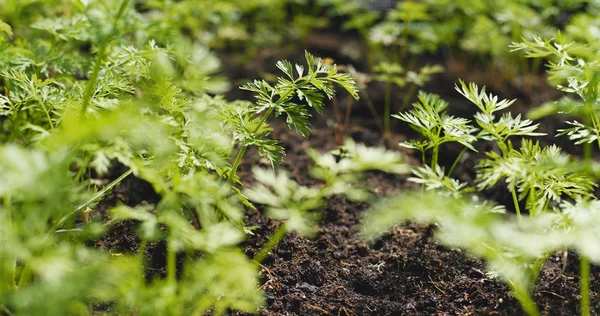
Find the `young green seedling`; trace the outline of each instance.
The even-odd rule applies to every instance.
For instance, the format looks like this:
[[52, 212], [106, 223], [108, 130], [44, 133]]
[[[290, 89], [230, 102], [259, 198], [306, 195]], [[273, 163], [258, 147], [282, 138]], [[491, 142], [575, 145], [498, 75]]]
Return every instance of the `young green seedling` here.
[[[446, 111], [448, 104], [437, 95], [420, 92], [418, 98], [418, 102], [413, 104], [413, 108], [407, 112], [397, 114], [392, 116], [408, 123], [410, 127], [425, 137], [422, 141], [412, 140], [399, 144], [404, 147], [416, 149], [420, 151], [422, 155], [422, 161], [425, 166], [425, 154], [427, 150], [432, 150], [432, 156], [430, 164], [431, 169], [437, 168], [440, 145], [449, 142], [457, 142], [469, 149], [476, 151], [472, 144], [478, 139], [474, 134], [478, 130], [471, 125], [469, 120], [448, 115]], [[463, 151], [456, 159], [455, 166], [462, 156]], [[449, 174], [453, 171], [450, 169]]]
[[336, 94], [332, 84], [338, 84], [351, 94], [353, 98], [358, 99], [358, 92], [353, 78], [348, 73], [338, 73], [335, 65], [331, 67], [323, 63], [321, 59], [315, 59], [310, 53], [305, 52], [307, 67], [298, 64], [294, 66], [288, 61], [284, 60], [277, 63], [277, 67], [284, 73], [285, 77], [279, 77], [277, 84], [273, 86], [263, 80], [257, 80], [248, 83], [240, 88], [255, 93], [256, 103], [244, 109], [237, 109], [233, 112], [227, 112], [223, 117], [231, 123], [234, 129], [234, 138], [241, 146], [235, 158], [228, 176], [228, 182], [232, 183], [245, 152], [250, 145], [256, 145], [261, 155], [269, 159], [274, 169], [279, 163], [283, 155], [283, 149], [277, 142], [267, 138], [270, 132], [266, 120], [272, 113], [276, 116], [285, 115], [288, 126], [299, 134], [306, 137], [310, 134], [311, 130], [309, 121], [311, 108], [322, 114], [324, 108], [324, 97], [330, 99]]
[[[583, 115], [584, 122], [573, 121], [566, 123], [572, 126], [558, 131], [560, 135], [565, 135], [577, 144], [583, 144], [584, 159], [591, 166], [593, 159], [593, 143], [597, 144], [600, 149], [600, 121], [597, 111], [600, 79], [598, 75], [600, 55], [594, 47], [595, 41], [593, 40], [589, 43], [581, 43], [573, 41], [560, 33], [554, 39], [543, 39], [539, 36], [534, 37], [532, 41], [524, 40], [519, 43], [513, 43], [512, 49], [525, 51], [526, 58], [548, 58], [549, 80], [556, 88], [573, 96], [568, 96], [554, 106], [550, 106], [550, 112], [556, 112], [560, 105], [573, 99], [568, 108], [575, 114]], [[582, 315], [590, 315], [589, 280], [589, 259], [582, 255], [581, 262], [581, 295]], [[584, 41], [589, 41], [590, 37], [585, 37], [585, 32], [575, 36], [584, 36]]]
[[[576, 241], [567, 236], [555, 237], [575, 227], [568, 218], [572, 208], [567, 201], [574, 200], [581, 204], [592, 198], [596, 183], [580, 168], [573, 168], [572, 159], [554, 145], [542, 148], [538, 143], [526, 138], [544, 134], [536, 132], [537, 124], [506, 113], [497, 118], [497, 112], [510, 106], [515, 101], [501, 100], [472, 84], [467, 86], [462, 80], [456, 90], [477, 106], [479, 111], [474, 115], [478, 128], [471, 127], [466, 120], [449, 117], [444, 111], [448, 105], [437, 97], [421, 93], [419, 101], [413, 110], [395, 116], [406, 122], [426, 138], [421, 141], [412, 140], [401, 144], [424, 152], [446, 141], [457, 141], [469, 149], [476, 140], [493, 142], [499, 150], [489, 151], [477, 165], [476, 188], [451, 178], [436, 164], [412, 170], [415, 176], [409, 180], [422, 184], [427, 191], [437, 191], [435, 195], [461, 199], [468, 198], [471, 192], [482, 191], [503, 182], [511, 193], [517, 216], [517, 224], [507, 224], [504, 218], [489, 214], [499, 212], [503, 208], [480, 202], [469, 202], [471, 210], [454, 211], [449, 207], [440, 211], [436, 206], [421, 202], [418, 207], [411, 203], [410, 210], [406, 209], [404, 199], [413, 197], [400, 197], [401, 202], [392, 207], [382, 204], [384, 211], [372, 216], [382, 216], [382, 220], [376, 220], [376, 224], [366, 223], [367, 227], [385, 225], [394, 217], [414, 220], [425, 224], [440, 223], [442, 240], [449, 245], [463, 247], [488, 261], [491, 270], [503, 276], [528, 314], [538, 315], [539, 311], [532, 299], [530, 293], [543, 264], [555, 250], [561, 247], [583, 247], [584, 241]], [[572, 122], [575, 127], [562, 132], [578, 142], [596, 142], [596, 135], [588, 127]], [[586, 249], [581, 265], [582, 291], [588, 284], [588, 264], [585, 259]], [[512, 244], [515, 239], [535, 241], [536, 246], [528, 250]], [[522, 137], [520, 149], [514, 148], [511, 139], [514, 135]], [[522, 217], [518, 203], [525, 199], [525, 209], [530, 216]], [[582, 314], [586, 314], [587, 307], [586, 298], [582, 296]], [[459, 135], [445, 131], [456, 129], [467, 131]], [[458, 129], [445, 122], [460, 122]], [[396, 215], [385, 213], [395, 207]], [[525, 232], [531, 232], [529, 236], [515, 237]], [[523, 264], [529, 268], [516, 274], [516, 269], [523, 270]], [[445, 135], [454, 135], [454, 139], [445, 139]], [[468, 230], [469, 238], [460, 237]], [[482, 212], [481, 216], [472, 214], [476, 210]], [[461, 202], [450, 202], [454, 205], [461, 205]], [[562, 239], [570, 241], [563, 244]]]

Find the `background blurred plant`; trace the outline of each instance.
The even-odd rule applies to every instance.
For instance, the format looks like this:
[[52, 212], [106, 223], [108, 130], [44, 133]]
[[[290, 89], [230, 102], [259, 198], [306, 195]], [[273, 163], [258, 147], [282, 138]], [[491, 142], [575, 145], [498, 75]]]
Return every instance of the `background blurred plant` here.
[[[384, 124], [384, 134], [388, 134], [395, 121], [389, 121], [390, 114], [405, 108], [413, 99], [416, 92], [445, 68], [465, 76], [484, 68], [480, 79], [498, 89], [509, 83], [531, 93], [531, 77], [540, 74], [542, 60], [528, 61], [510, 52], [509, 43], [523, 39], [532, 40], [535, 35], [545, 37], [553, 36], [557, 30], [581, 34], [591, 34], [590, 29], [594, 27], [593, 17], [596, 10], [596, 5], [577, 0], [571, 1], [469, 1], [428, 0], [424, 1], [396, 1], [394, 6], [386, 2], [386, 10], [371, 10], [371, 2], [360, 0], [353, 1], [321, 0], [322, 4], [330, 7], [328, 14], [345, 17], [342, 30], [356, 30], [367, 47], [363, 58], [369, 67], [367, 71], [374, 74], [374, 81], [382, 82], [384, 86], [382, 111]], [[444, 68], [439, 65], [423, 65], [419, 58], [427, 55], [444, 62]]]

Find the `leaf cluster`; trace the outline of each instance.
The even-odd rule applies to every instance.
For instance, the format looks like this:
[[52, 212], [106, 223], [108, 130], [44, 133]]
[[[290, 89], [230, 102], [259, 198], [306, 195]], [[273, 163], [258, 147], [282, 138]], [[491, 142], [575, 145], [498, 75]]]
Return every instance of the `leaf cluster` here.
[[233, 131], [234, 138], [244, 147], [253, 145], [257, 147], [261, 155], [269, 160], [274, 168], [281, 162], [284, 152], [279, 142], [268, 138], [271, 130], [265, 120], [273, 113], [277, 117], [285, 114], [287, 126], [306, 138], [311, 132], [310, 120], [312, 108], [322, 115], [325, 105], [325, 98], [332, 99], [335, 94], [334, 83], [345, 89], [353, 98], [358, 99], [358, 92], [355, 81], [350, 74], [338, 72], [335, 65], [331, 66], [324, 63], [321, 58], [316, 58], [311, 54], [305, 51], [306, 67], [298, 64], [294, 65], [286, 60], [279, 61], [276, 65], [284, 73], [285, 77], [279, 77], [276, 85], [272, 85], [264, 80], [255, 80], [239, 87], [255, 94], [256, 103], [244, 103], [237, 107], [224, 108], [220, 114], [222, 119], [229, 123]]
[[[0, 307], [9, 313], [59, 315], [89, 312], [95, 305], [108, 303], [122, 314], [151, 314], [224, 313], [232, 309], [253, 312], [264, 302], [258, 288], [257, 269], [235, 246], [246, 236], [240, 227], [245, 199], [224, 180], [235, 143], [219, 116], [219, 109], [234, 106], [222, 98], [206, 94], [226, 91], [228, 85], [218, 74], [219, 62], [203, 45], [177, 36], [170, 37], [169, 43], [149, 40], [145, 36], [148, 15], [138, 15], [128, 1], [110, 1], [83, 3], [79, 1], [47, 1], [36, 8], [22, 2], [2, 19], [11, 23], [2, 23], [3, 36], [0, 45], [0, 63], [6, 70], [0, 74], [3, 93], [0, 99], [1, 160], [0, 191]], [[110, 212], [112, 220], [104, 225], [98, 222], [95, 206], [109, 191], [131, 173], [151, 184], [158, 196], [144, 207], [118, 205]], [[138, 254], [110, 254], [89, 246], [113, 224], [125, 220], [134, 222], [141, 242]], [[162, 240], [167, 244], [167, 276], [147, 283], [144, 247]], [[130, 170], [103, 188], [98, 186], [105, 174], [115, 174], [117, 162]], [[183, 274], [176, 279], [177, 254], [188, 253]], [[20, 10], [26, 7], [39, 15], [28, 16]], [[154, 27], [168, 29], [170, 24]], [[233, 264], [237, 273], [229, 271]]]
[[422, 152], [430, 149], [439, 147], [442, 144], [449, 142], [457, 142], [470, 149], [476, 151], [472, 145], [478, 138], [473, 134], [478, 130], [469, 124], [469, 120], [449, 115], [445, 111], [449, 104], [437, 95], [423, 92], [419, 92], [418, 98], [418, 102], [413, 103], [413, 108], [409, 111], [392, 115], [396, 118], [409, 124], [410, 127], [425, 137], [422, 141], [413, 140], [401, 143], [404, 147], [417, 149]]

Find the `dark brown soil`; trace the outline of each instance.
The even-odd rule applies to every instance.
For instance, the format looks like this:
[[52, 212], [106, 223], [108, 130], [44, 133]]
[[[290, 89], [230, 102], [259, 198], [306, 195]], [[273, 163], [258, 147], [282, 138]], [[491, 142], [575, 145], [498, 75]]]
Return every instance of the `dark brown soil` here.
[[[518, 303], [510, 294], [509, 289], [501, 281], [486, 275], [484, 263], [470, 258], [461, 251], [448, 249], [436, 243], [433, 238], [434, 230], [430, 227], [411, 225], [396, 227], [391, 233], [372, 245], [367, 244], [356, 236], [356, 228], [367, 205], [348, 202], [345, 198], [339, 197], [331, 200], [328, 208], [324, 210], [324, 218], [317, 238], [311, 240], [295, 235], [287, 236], [264, 264], [262, 271], [264, 280], [263, 290], [268, 300], [268, 306], [260, 312], [265, 315], [398, 315], [421, 314], [488, 314], [517, 315], [522, 313]], [[563, 253], [556, 253], [546, 264], [539, 279], [534, 298], [543, 312], [550, 315], [572, 315], [578, 313], [578, 258], [570, 254], [566, 260], [567, 266], [563, 267]], [[246, 251], [250, 256], [256, 252], [278, 225], [256, 212], [248, 212], [247, 225], [258, 225], [257, 234], [246, 243]], [[375, 172], [367, 174], [367, 183], [376, 193], [383, 196], [405, 189], [410, 185], [403, 176], [391, 176]], [[288, 151], [285, 167], [301, 181], [307, 167], [303, 152]], [[330, 129], [318, 129], [310, 141], [313, 148], [323, 142], [320, 147], [331, 147], [327, 144], [334, 138]], [[375, 146], [378, 142], [377, 133], [358, 133], [361, 140]], [[287, 144], [302, 144], [302, 139], [292, 135], [282, 138]], [[594, 278], [593, 285], [599, 285]]]
[[[262, 288], [268, 304], [260, 311], [260, 315], [414, 315], [437, 314], [486, 315], [522, 315], [519, 305], [502, 282], [486, 274], [484, 262], [470, 258], [461, 250], [445, 248], [434, 241], [434, 228], [415, 225], [398, 226], [371, 246], [356, 236], [357, 226], [367, 205], [359, 203], [352, 203], [341, 196], [329, 200], [329, 206], [324, 210], [318, 236], [312, 240], [293, 234], [285, 237], [260, 269], [263, 282]], [[545, 265], [535, 289], [534, 298], [541, 310], [547, 315], [573, 315], [578, 313], [578, 257], [569, 253], [556, 253]], [[298, 182], [308, 184], [312, 182], [305, 174], [311, 160], [304, 153], [306, 148], [332, 149], [336, 146], [332, 130], [322, 121], [311, 138], [306, 139], [289, 132], [282, 126], [275, 124], [278, 138], [282, 140], [287, 150], [284, 166]], [[131, 177], [116, 188], [103, 205], [113, 204], [118, 200], [126, 204], [155, 203], [157, 198], [150, 186], [140, 180]], [[258, 212], [249, 210], [246, 216], [246, 225], [258, 227], [243, 246], [249, 257], [253, 256], [280, 224]], [[96, 245], [113, 251], [134, 252], [139, 244], [134, 232], [135, 223], [125, 222], [114, 227]], [[386, 196], [411, 187], [405, 176], [392, 176], [377, 172], [366, 174], [367, 185], [378, 195]], [[164, 275], [164, 245], [157, 243], [149, 247], [146, 253], [152, 263], [148, 271], [148, 278]], [[378, 131], [356, 129], [351, 133], [356, 139], [371, 145], [377, 145], [381, 142]], [[239, 172], [247, 183], [251, 183], [249, 166], [261, 162], [250, 152]], [[594, 276], [591, 289], [597, 289], [600, 285], [599, 279]]]

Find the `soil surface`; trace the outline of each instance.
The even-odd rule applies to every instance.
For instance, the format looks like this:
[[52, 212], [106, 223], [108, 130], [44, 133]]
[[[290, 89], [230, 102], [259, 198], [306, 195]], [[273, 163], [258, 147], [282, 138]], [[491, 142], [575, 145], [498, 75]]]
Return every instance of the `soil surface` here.
[[[374, 244], [368, 244], [357, 237], [357, 227], [368, 205], [361, 203], [353, 203], [342, 197], [334, 197], [322, 212], [323, 216], [316, 239], [309, 239], [293, 234], [286, 236], [263, 263], [261, 271], [262, 287], [268, 304], [258, 313], [267, 315], [523, 315], [519, 304], [502, 281], [487, 274], [484, 262], [468, 257], [462, 250], [445, 248], [434, 240], [435, 228], [410, 224], [397, 227]], [[543, 313], [549, 315], [578, 315], [578, 256], [569, 252], [559, 252], [552, 255], [543, 268], [534, 291], [534, 299]], [[306, 173], [311, 159], [304, 153], [308, 147], [324, 151], [335, 148], [343, 137], [341, 128], [335, 122], [336, 114], [330, 109], [323, 118], [317, 120], [311, 137], [305, 139], [288, 130], [283, 124], [274, 123], [273, 137], [282, 141], [287, 151], [283, 166], [295, 180], [302, 184], [315, 184]], [[156, 203], [159, 198], [148, 183], [130, 176], [115, 188], [108, 198], [98, 208], [97, 216], [118, 201], [131, 206]], [[97, 247], [114, 251], [135, 252], [139, 244], [135, 234], [136, 222], [124, 222], [115, 226], [101, 239], [94, 242]], [[359, 142], [374, 146], [384, 144], [380, 133], [364, 104], [354, 109], [350, 129], [344, 132]], [[249, 257], [257, 253], [280, 223], [269, 219], [258, 211], [247, 210], [246, 225], [258, 227], [242, 246]], [[469, 76], [455, 73], [438, 78], [425, 90], [439, 93], [450, 102], [452, 111], [461, 116], [469, 117], [473, 110], [453, 89], [456, 78]], [[375, 194], [384, 197], [416, 186], [407, 181], [407, 176], [393, 176], [377, 172], [366, 173], [366, 183]], [[158, 243], [149, 246], [145, 252], [151, 263], [147, 273], [147, 278], [160, 277], [165, 273], [165, 244]], [[250, 149], [239, 169], [240, 176], [247, 185], [253, 182], [250, 171], [250, 166], [265, 164]], [[550, 91], [547, 96], [536, 94], [535, 99], [525, 92], [515, 95], [500, 95], [507, 98], [518, 97], [522, 99], [516, 106], [517, 110], [525, 111], [528, 103], [540, 104], [542, 100], [556, 97]], [[473, 181], [475, 160], [472, 156], [458, 167], [454, 175], [462, 181]], [[408, 128], [399, 126], [387, 147], [403, 150], [396, 145], [399, 140], [416, 137]], [[597, 276], [598, 268], [592, 267], [592, 309], [600, 310], [596, 299], [600, 281]], [[485, 194], [487, 198], [509, 206], [510, 198], [509, 194], [499, 189]], [[450, 165], [461, 148], [448, 146], [440, 158], [442, 164]], [[542, 130], [552, 132], [556, 128], [557, 120], [543, 120]], [[375, 103], [380, 102], [376, 86], [371, 94]], [[111, 177], [115, 178], [125, 171], [116, 169]], [[544, 84], [543, 78], [538, 78], [533, 87]], [[553, 133], [542, 143], [554, 142]], [[415, 153], [404, 152], [409, 156]]]

